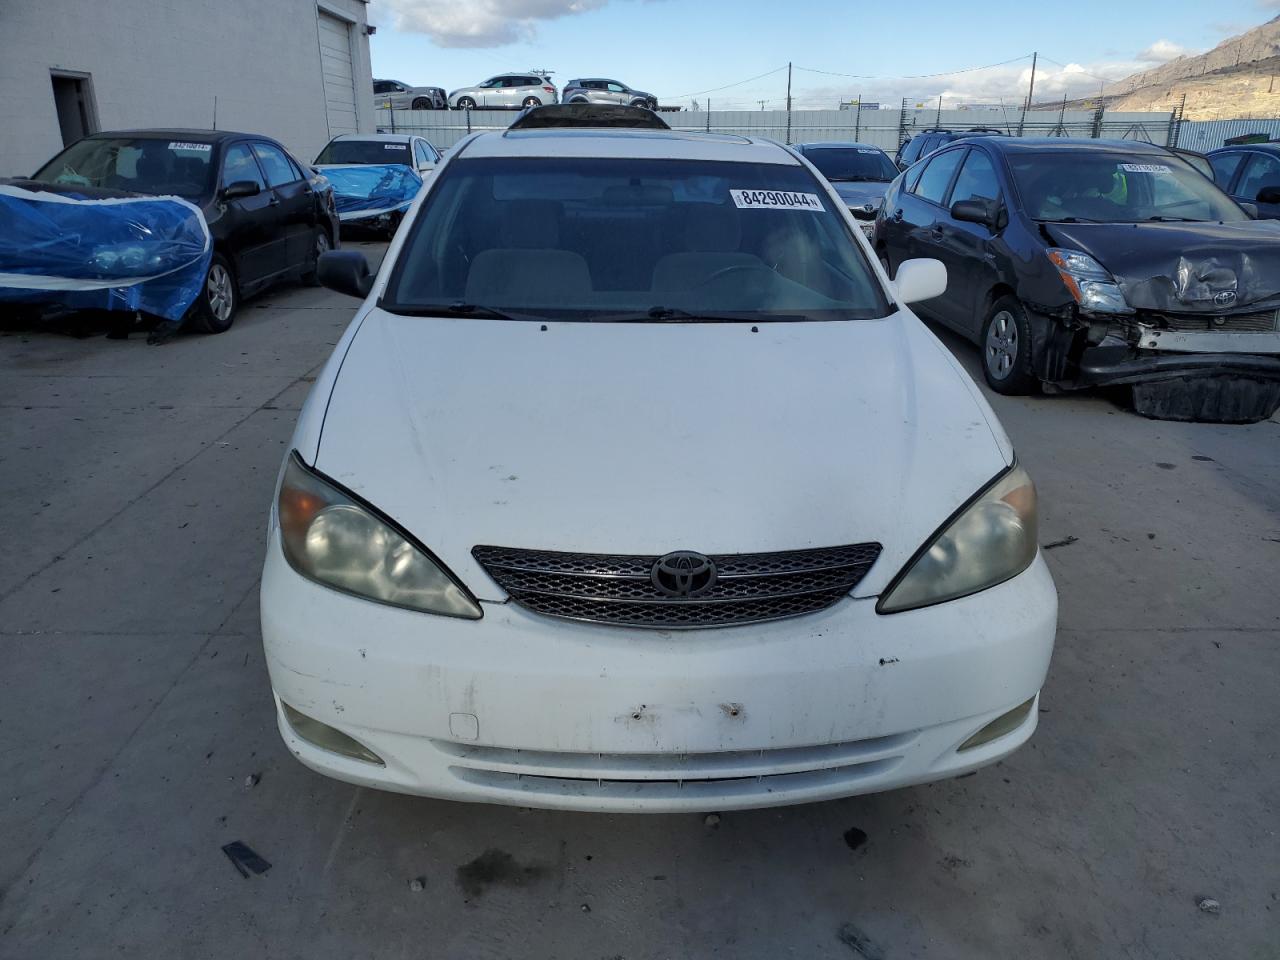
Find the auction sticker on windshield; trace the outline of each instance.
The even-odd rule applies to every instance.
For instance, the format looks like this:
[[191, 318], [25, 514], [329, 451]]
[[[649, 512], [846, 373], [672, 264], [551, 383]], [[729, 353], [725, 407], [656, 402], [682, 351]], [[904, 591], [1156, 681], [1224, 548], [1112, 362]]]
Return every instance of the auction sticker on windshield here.
[[816, 194], [781, 191], [731, 189], [729, 192], [736, 207], [742, 209], [762, 208], [777, 209], [796, 209], [820, 212], [824, 210], [820, 198]]
[[1171, 172], [1171, 168], [1166, 165], [1154, 164], [1120, 163], [1120, 168], [1126, 172], [1159, 174]]
[[205, 143], [181, 142], [169, 142], [168, 149], [174, 151], [184, 150], [189, 151], [204, 152], [208, 152], [212, 150], [212, 145]]

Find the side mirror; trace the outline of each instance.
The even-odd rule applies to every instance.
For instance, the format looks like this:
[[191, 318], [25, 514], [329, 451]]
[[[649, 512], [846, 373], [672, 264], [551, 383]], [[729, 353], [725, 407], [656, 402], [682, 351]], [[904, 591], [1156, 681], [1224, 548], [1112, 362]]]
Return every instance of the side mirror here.
[[226, 186], [221, 193], [221, 199], [226, 200], [232, 200], [244, 197], [256, 196], [262, 191], [259, 183], [252, 181], [244, 180], [234, 182]]
[[952, 218], [958, 221], [969, 222], [980, 224], [993, 231], [996, 229], [995, 202], [977, 199], [959, 201], [952, 205], [950, 212]]
[[1274, 186], [1267, 186], [1260, 190], [1255, 198], [1257, 202], [1265, 204], [1280, 204], [1280, 187]]
[[893, 285], [898, 299], [905, 305], [939, 297], [946, 291], [948, 278], [946, 268], [940, 260], [931, 259], [913, 259], [905, 261], [899, 265]]
[[320, 285], [337, 292], [361, 299], [367, 297], [372, 287], [375, 278], [364, 255], [358, 251], [337, 250], [323, 253], [318, 259], [316, 275]]

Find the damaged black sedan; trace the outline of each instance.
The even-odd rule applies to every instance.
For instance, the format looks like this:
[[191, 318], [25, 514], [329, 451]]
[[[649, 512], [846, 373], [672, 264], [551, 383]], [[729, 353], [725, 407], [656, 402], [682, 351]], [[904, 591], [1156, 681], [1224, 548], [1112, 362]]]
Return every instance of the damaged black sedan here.
[[1280, 221], [1258, 220], [1174, 152], [1142, 142], [988, 138], [958, 143], [911, 167], [892, 184], [876, 222], [875, 245], [891, 273], [905, 260], [930, 256], [945, 262], [950, 280], [946, 294], [916, 308], [981, 345], [985, 379], [1002, 394], [1027, 394], [1041, 385], [1071, 390], [1100, 385], [1131, 385], [1136, 412], [1161, 419], [1245, 422], [1267, 419], [1280, 407]]

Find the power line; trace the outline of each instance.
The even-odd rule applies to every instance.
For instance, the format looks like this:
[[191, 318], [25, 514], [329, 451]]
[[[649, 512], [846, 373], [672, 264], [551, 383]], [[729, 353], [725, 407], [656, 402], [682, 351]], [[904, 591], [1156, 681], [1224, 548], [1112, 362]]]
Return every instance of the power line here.
[[[1078, 69], [1072, 70], [1073, 73], [1077, 73], [1106, 83], [1115, 83], [1124, 78], [1110, 78], [1101, 76], [1077, 67], [1080, 65], [1075, 65]], [[1069, 65], [1061, 63], [1048, 57], [1040, 58], [1065, 70], [1072, 68]]]
[[664, 99], [678, 100], [688, 97], [695, 97], [704, 94], [716, 92], [743, 85], [787, 70], [788, 66], [784, 65], [780, 67], [750, 78], [725, 85], [720, 87], [674, 95]]
[[1030, 59], [1032, 55], [1028, 54], [996, 63], [922, 75], [858, 75], [798, 66], [794, 69], [812, 73], [856, 79], [881, 80], [910, 79], [926, 79], [979, 71], [1007, 65]]

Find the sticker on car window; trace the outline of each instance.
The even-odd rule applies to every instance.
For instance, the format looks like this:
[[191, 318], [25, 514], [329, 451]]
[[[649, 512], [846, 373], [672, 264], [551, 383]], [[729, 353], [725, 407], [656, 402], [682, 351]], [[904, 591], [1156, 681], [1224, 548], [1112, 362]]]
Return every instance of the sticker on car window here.
[[740, 209], [762, 208], [771, 209], [797, 209], [821, 212], [823, 208], [820, 198], [816, 194], [781, 191], [730, 189], [730, 194], [736, 207]]
[[1126, 172], [1159, 174], [1172, 172], [1168, 165], [1152, 164], [1121, 163], [1120, 168]]
[[384, 145], [384, 149], [391, 150], [402, 150], [406, 148], [405, 144], [388, 143]]
[[181, 142], [170, 142], [167, 149], [175, 151], [181, 150], [201, 152], [209, 152], [212, 148], [212, 144], [203, 143]]
[[879, 153], [880, 151], [873, 149], [866, 149], [860, 148], [856, 150], [860, 154], [875, 155]]

